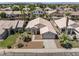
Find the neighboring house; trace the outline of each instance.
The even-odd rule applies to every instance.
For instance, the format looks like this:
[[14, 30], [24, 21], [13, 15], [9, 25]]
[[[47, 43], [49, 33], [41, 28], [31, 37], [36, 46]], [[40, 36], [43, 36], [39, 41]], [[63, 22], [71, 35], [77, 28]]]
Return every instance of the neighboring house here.
[[57, 7], [56, 10], [63, 11], [64, 11], [64, 7]]
[[73, 12], [75, 11], [71, 12], [71, 19], [74, 20], [78, 20], [79, 18], [79, 11]]
[[5, 8], [5, 11], [12, 11], [11, 7], [7, 7], [9, 8]]
[[[67, 31], [68, 35], [74, 36], [72, 35], [76, 35], [77, 38], [79, 38], [79, 24], [76, 23], [76, 22], [69, 19], [68, 26], [67, 28], [68, 32]], [[60, 28], [61, 32], [64, 32], [65, 31], [67, 18], [65, 17], [62, 18], [58, 20], [55, 20], [55, 22], [58, 26]]]
[[28, 7], [22, 9], [25, 11], [30, 11], [30, 8], [26, 8]]
[[[55, 22], [61, 30], [61, 32], [65, 31], [67, 18], [65, 17], [62, 18], [57, 20], [55, 20]], [[68, 25], [68, 29], [72, 24], [76, 23], [74, 22], [75, 21], [69, 20]]]
[[45, 10], [44, 12], [40, 7], [36, 7], [36, 8], [33, 12], [32, 10], [32, 14], [36, 15], [40, 15], [45, 14]]
[[50, 15], [56, 13], [58, 11], [54, 10], [48, 10], [50, 11], [46, 11], [45, 10], [46, 14]]
[[52, 25], [49, 21], [39, 17], [35, 19], [30, 21], [29, 22], [26, 27], [26, 30], [29, 31], [34, 35], [42, 35], [42, 38], [45, 39], [55, 39], [57, 35], [57, 34]]
[[58, 11], [56, 9], [52, 9], [48, 7], [47, 6], [44, 10], [46, 14], [50, 15], [56, 13]]
[[46, 12], [48, 14], [51, 16], [58, 17], [63, 17], [64, 13], [64, 11], [60, 11], [56, 9], [57, 10], [54, 10]]
[[0, 11], [0, 13], [3, 12], [7, 13], [6, 14], [6, 17], [12, 18], [10, 17], [16, 17], [22, 13], [19, 11]]
[[0, 10], [3, 11], [12, 11], [11, 7], [6, 7], [8, 8], [1, 8]]
[[71, 8], [64, 8], [64, 11], [68, 12], [71, 11], [75, 11]]
[[[23, 14], [20, 13], [22, 12], [20, 11], [0, 11], [0, 13], [3, 12], [5, 12], [7, 17], [17, 17]], [[26, 14], [28, 13], [26, 12], [25, 12]]]
[[[20, 21], [20, 20], [12, 20], [11, 22], [10, 20], [0, 20], [0, 40], [5, 38], [11, 34], [15, 33], [18, 30], [18, 27], [20, 27], [20, 23], [21, 23], [21, 25], [23, 25], [23, 21]], [[21, 22], [22, 22], [22, 23]], [[22, 26], [21, 26], [22, 27]]]
[[43, 10], [45, 11], [49, 11], [54, 10], [52, 9], [48, 7], [47, 7]]

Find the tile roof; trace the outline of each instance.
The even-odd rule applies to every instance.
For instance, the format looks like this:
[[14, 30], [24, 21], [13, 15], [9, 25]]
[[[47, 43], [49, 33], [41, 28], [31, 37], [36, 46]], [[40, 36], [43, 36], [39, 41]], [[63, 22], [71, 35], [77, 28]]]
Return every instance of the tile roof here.
[[20, 20], [19, 21], [19, 22], [17, 26], [18, 27], [23, 27], [24, 21]]
[[[10, 29], [12, 27], [14, 30], [18, 24], [18, 28], [19, 27], [22, 27], [23, 25], [23, 21], [17, 20], [0, 20], [0, 34], [2, 34], [5, 30], [6, 29]], [[20, 23], [18, 23], [18, 22], [19, 22]]]
[[39, 17], [35, 19], [30, 21], [27, 25], [26, 28], [32, 28], [36, 26], [39, 27], [39, 26], [36, 25], [40, 24], [45, 25], [45, 26], [41, 28], [40, 26], [40, 29], [41, 34], [46, 32], [50, 32], [48, 31], [52, 32], [56, 33], [56, 32], [53, 27], [51, 23], [48, 21], [40, 17]]
[[72, 12], [71, 15], [74, 15], [79, 16], [79, 11], [75, 12]]
[[[63, 18], [56, 20], [55, 21], [59, 28], [63, 28], [66, 27], [66, 19], [67, 21], [66, 17], [63, 17]], [[71, 20], [70, 19], [68, 24], [69, 26], [75, 23], [75, 22]]]
[[49, 10], [51, 11], [46, 11], [46, 13], [50, 15], [51, 14], [56, 12], [56, 10]]

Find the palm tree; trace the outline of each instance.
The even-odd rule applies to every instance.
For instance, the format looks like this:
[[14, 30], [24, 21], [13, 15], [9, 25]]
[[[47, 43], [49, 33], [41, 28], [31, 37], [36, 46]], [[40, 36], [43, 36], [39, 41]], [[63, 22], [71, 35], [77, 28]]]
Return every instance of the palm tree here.
[[67, 30], [69, 19], [70, 12], [65, 12], [65, 16], [67, 20], [66, 21], [66, 26], [65, 31], [67, 35], [68, 30]]
[[10, 5], [10, 7], [12, 10], [11, 14], [13, 15], [14, 14], [14, 10], [13, 9], [14, 5]]
[[22, 9], [26, 7], [25, 6], [21, 4], [19, 6], [20, 13], [21, 12], [22, 17], [23, 21], [25, 18], [24, 14], [25, 16], [25, 11]]

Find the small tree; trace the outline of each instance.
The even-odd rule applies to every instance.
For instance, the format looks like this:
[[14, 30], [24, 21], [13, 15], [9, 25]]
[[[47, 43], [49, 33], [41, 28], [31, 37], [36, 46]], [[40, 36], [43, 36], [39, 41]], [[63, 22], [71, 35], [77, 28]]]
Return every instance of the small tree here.
[[14, 11], [19, 11], [19, 7], [17, 6], [13, 6], [12, 9]]
[[73, 47], [72, 46], [69, 42], [69, 38], [70, 39], [67, 35], [68, 34], [62, 33], [59, 39], [60, 41], [61, 46], [68, 49], [69, 48]]
[[67, 35], [67, 29], [69, 21], [69, 15], [72, 13], [68, 12], [66, 12], [64, 13], [66, 18], [67, 18], [66, 23], [66, 28], [65, 31]]

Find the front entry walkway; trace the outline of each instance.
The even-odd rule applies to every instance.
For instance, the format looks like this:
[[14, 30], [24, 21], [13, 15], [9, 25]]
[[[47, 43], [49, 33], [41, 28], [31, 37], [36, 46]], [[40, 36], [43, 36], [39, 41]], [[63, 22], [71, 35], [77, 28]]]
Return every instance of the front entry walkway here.
[[32, 41], [38, 41], [42, 40], [42, 35], [33, 35], [32, 37]]
[[48, 40], [44, 39], [46, 40], [43, 39], [43, 41], [44, 47], [49, 49], [53, 48], [57, 48], [55, 41], [55, 39]]

